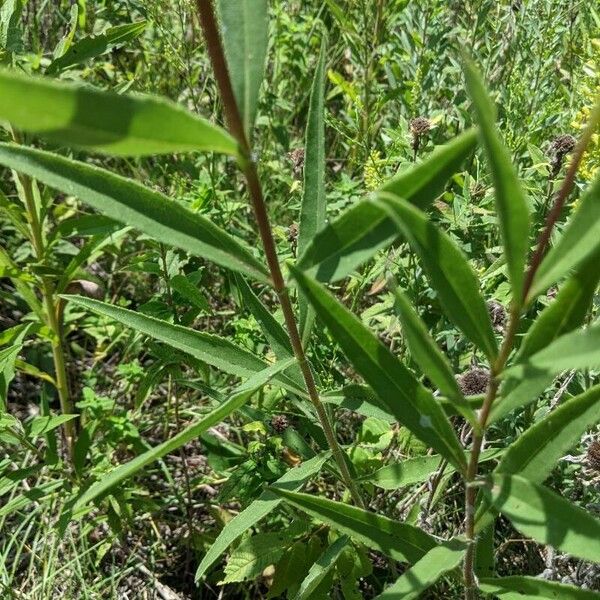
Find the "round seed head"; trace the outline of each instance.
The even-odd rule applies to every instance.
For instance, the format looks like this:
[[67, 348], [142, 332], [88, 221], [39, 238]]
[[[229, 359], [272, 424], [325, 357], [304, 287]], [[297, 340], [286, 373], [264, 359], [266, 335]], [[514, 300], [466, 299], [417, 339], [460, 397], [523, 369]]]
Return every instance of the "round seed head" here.
[[481, 394], [485, 392], [490, 379], [490, 374], [489, 370], [483, 368], [475, 367], [464, 373], [457, 378], [458, 384], [463, 394], [467, 396]]

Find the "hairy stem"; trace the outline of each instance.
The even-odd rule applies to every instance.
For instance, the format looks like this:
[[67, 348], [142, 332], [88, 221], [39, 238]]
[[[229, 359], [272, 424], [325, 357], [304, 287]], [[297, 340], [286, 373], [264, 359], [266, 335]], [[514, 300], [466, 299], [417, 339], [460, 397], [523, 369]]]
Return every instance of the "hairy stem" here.
[[343, 451], [338, 443], [326, 410], [319, 397], [312, 371], [304, 352], [293, 308], [282, 273], [255, 161], [251, 158], [251, 149], [245, 133], [240, 113], [235, 99], [231, 82], [211, 0], [196, 0], [199, 18], [216, 80], [218, 86], [229, 131], [237, 141], [244, 157], [241, 165], [243, 172], [274, 288], [278, 296], [292, 348], [301, 370], [307, 391], [338, 467], [340, 474], [354, 501], [360, 508], [365, 506], [359, 491], [351, 476]]

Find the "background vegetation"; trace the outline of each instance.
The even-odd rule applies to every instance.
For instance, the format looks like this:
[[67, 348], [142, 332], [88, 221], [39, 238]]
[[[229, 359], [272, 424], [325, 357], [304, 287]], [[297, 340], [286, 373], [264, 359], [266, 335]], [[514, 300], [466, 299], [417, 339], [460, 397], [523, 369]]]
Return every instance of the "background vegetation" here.
[[[148, 235], [91, 210], [76, 193], [36, 184], [4, 162], [0, 174], [0, 588], [4, 598], [48, 599], [53, 598], [374, 598], [406, 571], [407, 563], [358, 539], [351, 543], [320, 518], [284, 501], [207, 560], [207, 553], [230, 519], [266, 495], [265, 488], [299, 465], [306, 467], [304, 493], [351, 504], [351, 498], [332, 461], [322, 458], [328, 443], [311, 409], [277, 384], [261, 387], [243, 407], [97, 498], [82, 514], [73, 513], [73, 500], [115, 469], [175, 435], [240, 388], [248, 373], [220, 365], [94, 311], [93, 299], [218, 336], [272, 363], [277, 356], [258, 298], [279, 324], [284, 318], [274, 290], [173, 245], [173, 239]], [[483, 75], [497, 108], [497, 123], [524, 188], [535, 240], [564, 181], [570, 157], [600, 90], [600, 16], [590, 2], [409, 0], [270, 0], [266, 70], [258, 98], [252, 157], [257, 164], [281, 264], [294, 261], [299, 251], [298, 227], [305, 191], [305, 137], [314, 78], [324, 37], [324, 125], [326, 218], [329, 223], [370, 195], [392, 177], [428, 160], [434, 148], [463, 134], [475, 121], [460, 56], [466, 50]], [[0, 0], [0, 60], [10, 70], [79, 82], [122, 94], [145, 92], [165, 96], [214, 123], [224, 125], [223, 105], [193, 3], [186, 0], [38, 1]], [[464, 533], [464, 484], [460, 474], [369, 398], [358, 370], [319, 316], [306, 348], [336, 434], [370, 511], [447, 540]], [[449, 361], [462, 393], [478, 408], [490, 378], [486, 356], [449, 317], [416, 252], [398, 240], [328, 287], [433, 392], [440, 386], [423, 373], [387, 279], [391, 275]], [[0, 142], [21, 142], [95, 165], [141, 183], [230, 233], [262, 256], [246, 187], [232, 160], [214, 153], [167, 153], [156, 156], [105, 156], [43, 141], [8, 125], [0, 131]], [[498, 340], [506, 333], [513, 294], [505, 260], [493, 181], [480, 144], [453, 170], [429, 212], [432, 221], [460, 248], [475, 271]], [[526, 597], [593, 598], [600, 587], [599, 565], [574, 553], [537, 542], [502, 515], [478, 560], [500, 576], [531, 575], [574, 586], [585, 595], [549, 596], [540, 587]], [[496, 465], [501, 451], [570, 399], [597, 389], [599, 360], [596, 354], [589, 364], [566, 365], [529, 406], [501, 416], [488, 427], [482, 459], [484, 473]], [[600, 507], [600, 444], [596, 401], [580, 434], [549, 466], [546, 486], [593, 516]], [[600, 170], [600, 140], [596, 129], [581, 160], [574, 186], [550, 240], [555, 244]], [[527, 306], [515, 335], [517, 348], [532, 322], [567, 285], [550, 288]], [[451, 569], [419, 598], [461, 598], [463, 590]], [[597, 319], [597, 259], [583, 275], [592, 299], [584, 317], [589, 325]], [[450, 419], [459, 441], [469, 446], [470, 422], [455, 414]], [[66, 301], [60, 294], [84, 295], [91, 303]], [[23, 197], [38, 207], [26, 214]], [[299, 589], [312, 572], [312, 587]]]

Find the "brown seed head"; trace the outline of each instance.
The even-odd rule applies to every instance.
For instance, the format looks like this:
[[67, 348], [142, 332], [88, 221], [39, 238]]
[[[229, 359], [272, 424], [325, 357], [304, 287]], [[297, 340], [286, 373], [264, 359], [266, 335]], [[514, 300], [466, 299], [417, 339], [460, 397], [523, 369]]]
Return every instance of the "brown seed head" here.
[[487, 301], [487, 306], [490, 317], [495, 330], [498, 332], [503, 332], [506, 322], [507, 315], [504, 306], [495, 300]]
[[289, 425], [288, 418], [284, 415], [274, 415], [271, 421], [271, 424], [273, 428], [277, 433], [281, 433], [287, 429]]
[[592, 441], [588, 448], [587, 453], [587, 460], [591, 468], [595, 470], [600, 472], [600, 439]]
[[489, 370], [483, 368], [475, 367], [457, 377], [457, 381], [460, 388], [464, 395], [470, 396], [485, 393], [488, 384], [490, 379], [490, 374]]

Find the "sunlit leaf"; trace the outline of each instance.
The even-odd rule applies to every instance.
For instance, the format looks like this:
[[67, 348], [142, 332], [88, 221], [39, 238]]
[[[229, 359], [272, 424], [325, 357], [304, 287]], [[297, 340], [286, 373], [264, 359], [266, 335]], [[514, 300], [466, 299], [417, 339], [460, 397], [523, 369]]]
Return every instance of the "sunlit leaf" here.
[[539, 577], [525, 576], [512, 576], [499, 578], [481, 578], [478, 585], [482, 591], [502, 600], [538, 600], [542, 599], [555, 600], [597, 600], [600, 596], [597, 592], [583, 589], [577, 587], [543, 579]]

